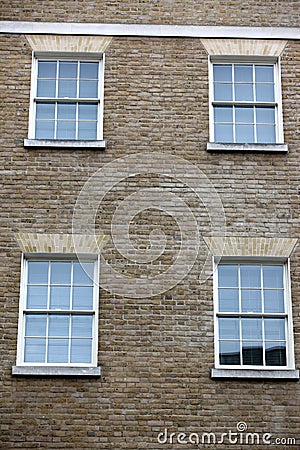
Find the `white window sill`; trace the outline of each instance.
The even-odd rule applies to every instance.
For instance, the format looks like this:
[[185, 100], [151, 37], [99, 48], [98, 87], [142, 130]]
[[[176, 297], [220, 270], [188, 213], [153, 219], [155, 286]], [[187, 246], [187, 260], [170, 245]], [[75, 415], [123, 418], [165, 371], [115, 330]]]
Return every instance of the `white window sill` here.
[[299, 381], [299, 370], [285, 369], [280, 370], [264, 369], [219, 369], [213, 368], [211, 371], [211, 378], [214, 379], [251, 379], [265, 380], [265, 379]]
[[94, 376], [99, 377], [101, 374], [101, 367], [78, 367], [56, 366], [12, 366], [12, 375], [17, 376], [79, 376], [92, 377]]
[[235, 151], [248, 152], [267, 152], [284, 153], [288, 153], [288, 144], [248, 144], [226, 143], [219, 143], [207, 142], [207, 151], [214, 151], [231, 152]]
[[31, 147], [42, 148], [44, 147], [49, 148], [72, 148], [77, 149], [75, 148], [92, 149], [105, 149], [106, 143], [104, 140], [64, 140], [44, 139], [46, 140], [40, 139], [24, 139], [24, 147], [27, 148]]

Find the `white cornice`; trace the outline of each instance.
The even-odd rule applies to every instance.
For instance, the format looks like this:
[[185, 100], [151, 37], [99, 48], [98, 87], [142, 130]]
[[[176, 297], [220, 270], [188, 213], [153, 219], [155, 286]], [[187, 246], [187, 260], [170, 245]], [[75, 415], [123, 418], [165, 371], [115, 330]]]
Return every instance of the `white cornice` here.
[[118, 24], [96, 23], [71, 23], [39, 22], [7, 21], [0, 21], [0, 33], [17, 34], [50, 34], [73, 35], [124, 36], [170, 37], [195, 38], [222, 38], [275, 39], [296, 40], [300, 39], [300, 28], [284, 27], [251, 27], [229, 26], [208, 26], [186, 25], [163, 25], [141, 24]]

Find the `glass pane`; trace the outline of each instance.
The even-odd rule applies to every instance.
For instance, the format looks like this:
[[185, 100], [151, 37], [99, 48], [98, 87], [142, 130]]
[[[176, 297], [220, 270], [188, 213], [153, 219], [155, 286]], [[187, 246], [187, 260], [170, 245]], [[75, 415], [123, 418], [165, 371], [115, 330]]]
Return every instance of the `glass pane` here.
[[219, 318], [219, 338], [222, 339], [234, 339], [239, 340], [240, 336], [239, 329], [239, 319], [237, 318]]
[[233, 108], [231, 107], [214, 107], [214, 121], [217, 122], [228, 122], [232, 123], [233, 121]]
[[264, 265], [263, 268], [263, 282], [264, 288], [283, 288], [283, 266], [279, 265]]
[[262, 319], [260, 318], [243, 318], [242, 321], [242, 339], [245, 340], [262, 340]]
[[57, 139], [65, 139], [74, 140], [76, 137], [76, 124], [74, 120], [74, 122], [68, 121], [58, 121], [57, 124]]
[[92, 262], [86, 262], [82, 263], [78, 262], [74, 262], [73, 265], [73, 284], [76, 285], [89, 285], [89, 286], [93, 285], [94, 271], [94, 263]]
[[30, 309], [46, 309], [47, 307], [48, 287], [46, 286], [28, 286], [27, 289], [27, 308]]
[[269, 366], [286, 366], [287, 362], [286, 361], [286, 345], [285, 343], [273, 342], [267, 342], [265, 346], [266, 350], [266, 365]]
[[47, 284], [48, 280], [48, 262], [33, 261], [29, 261], [28, 264], [28, 283], [31, 284]]
[[51, 284], [67, 284], [67, 285], [71, 283], [71, 262], [51, 262]]
[[236, 128], [236, 142], [239, 143], [253, 143], [254, 141], [254, 125], [236, 125], [235, 130]]
[[285, 319], [283, 318], [266, 318], [265, 321], [265, 340], [285, 340]]
[[258, 265], [241, 265], [240, 271], [241, 275], [241, 287], [246, 288], [260, 288], [261, 286], [261, 273], [260, 266]]
[[47, 316], [44, 314], [27, 314], [26, 316], [25, 335], [28, 336], [45, 337], [46, 335], [46, 328]]
[[56, 78], [56, 61], [39, 61], [38, 64], [38, 78]]
[[214, 81], [225, 82], [231, 82], [232, 80], [232, 66], [229, 64], [226, 65], [222, 64], [214, 64], [213, 67], [214, 77]]
[[35, 338], [25, 338], [24, 360], [24, 362], [38, 362], [43, 363], [45, 362], [46, 340], [47, 339]]
[[79, 97], [82, 98], [98, 98], [98, 82], [96, 81], [80, 81], [79, 88]]
[[97, 138], [97, 122], [79, 122], [78, 125], [78, 139], [83, 140], [96, 140]]
[[91, 339], [72, 339], [71, 342], [71, 363], [91, 363], [92, 343]]
[[265, 290], [264, 293], [264, 310], [266, 313], [279, 312], [277, 313], [284, 312], [284, 291], [282, 290]]
[[77, 81], [75, 80], [59, 80], [58, 89], [58, 97], [61, 98], [76, 98], [77, 96]]
[[214, 86], [214, 100], [219, 101], [231, 101], [232, 99], [232, 84], [220, 84], [216, 83]]
[[56, 96], [56, 81], [54, 80], [38, 80], [37, 85], [37, 97], [55, 98]]
[[48, 340], [48, 363], [67, 363], [68, 361], [68, 343], [69, 343], [68, 339], [54, 339], [52, 338]]
[[52, 313], [49, 317], [49, 336], [54, 337], [68, 337], [69, 335], [69, 322], [70, 316], [68, 315], [52, 315]]
[[256, 101], [261, 102], [273, 102], [274, 100], [274, 85], [272, 84], [256, 84]]
[[258, 125], [257, 128], [257, 142], [260, 143], [275, 143], [276, 141], [276, 137], [275, 126], [265, 125]]
[[239, 82], [248, 82], [252, 83], [253, 81], [253, 69], [252, 65], [236, 65], [235, 63], [234, 68], [234, 79], [236, 83]]
[[65, 310], [70, 308], [70, 288], [68, 287], [63, 287], [59, 286], [57, 287], [51, 287], [50, 292], [50, 308], [53, 309], [61, 309]]
[[75, 79], [77, 78], [78, 68], [78, 63], [73, 61], [67, 61], [63, 62], [60, 62], [59, 65], [59, 78], [70, 78]]
[[244, 365], [263, 365], [263, 350], [262, 343], [258, 342], [243, 342], [242, 348], [243, 362]]
[[93, 308], [93, 287], [74, 287], [73, 290], [73, 309], [78, 310], [92, 310]]
[[57, 119], [60, 120], [71, 120], [75, 121], [76, 119], [76, 104], [74, 103], [58, 103], [57, 110]]
[[253, 101], [253, 85], [251, 84], [236, 84], [235, 87], [235, 100], [238, 101]]
[[97, 62], [81, 62], [80, 65], [80, 79], [90, 79], [97, 80], [98, 78], [98, 71], [99, 63]]
[[92, 327], [93, 317], [89, 315], [73, 315], [72, 318], [72, 338], [77, 337], [92, 337]]
[[236, 289], [219, 289], [219, 311], [222, 312], [239, 312], [239, 299], [238, 290]]
[[252, 107], [236, 107], [235, 110], [235, 122], [239, 123], [243, 123], [250, 124], [254, 123], [254, 108]]
[[46, 102], [44, 103], [37, 103], [36, 106], [36, 118], [39, 119], [45, 119], [54, 120], [55, 116], [55, 104], [53, 103]]
[[274, 82], [274, 73], [273, 66], [256, 65], [255, 68], [255, 74], [256, 82]]
[[241, 293], [242, 308], [242, 312], [260, 312], [262, 311], [261, 292], [260, 290], [242, 290]]
[[228, 143], [233, 142], [233, 126], [231, 125], [215, 124], [215, 142], [219, 142]]
[[53, 139], [54, 137], [54, 126], [55, 122], [53, 121], [38, 121], [40, 120], [36, 121], [35, 136], [36, 139]]
[[81, 103], [80, 105], [79, 103], [79, 120], [82, 120], [97, 121], [98, 109], [98, 105], [96, 104]]
[[272, 108], [267, 108], [257, 107], [256, 110], [256, 122], [258, 123], [271, 124], [275, 124], [275, 108], [271, 107]]
[[238, 287], [238, 265], [224, 265], [220, 264], [218, 267], [218, 281], [219, 287]]
[[240, 353], [239, 342], [221, 341], [220, 340], [219, 346], [219, 350], [220, 364], [223, 365], [240, 365]]

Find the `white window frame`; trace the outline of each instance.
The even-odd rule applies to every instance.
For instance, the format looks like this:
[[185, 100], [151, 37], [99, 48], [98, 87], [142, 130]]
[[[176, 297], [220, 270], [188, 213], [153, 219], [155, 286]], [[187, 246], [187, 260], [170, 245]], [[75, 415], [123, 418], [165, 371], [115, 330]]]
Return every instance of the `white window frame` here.
[[[74, 147], [79, 146], [94, 146], [88, 143], [102, 142], [105, 147], [103, 139], [103, 125], [104, 103], [104, 74], [105, 54], [101, 53], [76, 53], [62, 52], [58, 53], [54, 52], [32, 52], [32, 59], [31, 85], [30, 98], [29, 119], [28, 134], [28, 138], [25, 142], [25, 146], [41, 146], [43, 141], [47, 141], [47, 145], [58, 143], [62, 146], [70, 146], [70, 142], [72, 142]], [[50, 61], [66, 61], [99, 62], [98, 85], [98, 97], [95, 99], [88, 99], [87, 101], [92, 101], [98, 104], [97, 131], [97, 137], [96, 141], [92, 139], [90, 140], [81, 140], [77, 139], [73, 140], [57, 139], [36, 139], [35, 134], [36, 110], [37, 98], [37, 86], [38, 64], [39, 60]], [[84, 98], [68, 99], [63, 98], [58, 100], [63, 102], [66, 101], [71, 101], [77, 104], [81, 102], [85, 102]], [[51, 102], [56, 103], [57, 99], [51, 98], [43, 98], [44, 102], [48, 100]], [[97, 146], [102, 146], [98, 144]]]
[[[280, 57], [262, 56], [253, 57], [239, 56], [231, 56], [211, 55], [208, 57], [209, 73], [209, 144], [207, 148], [209, 150], [225, 149], [230, 146], [235, 147], [240, 150], [243, 149], [243, 145], [257, 150], [264, 149], [268, 151], [272, 145], [274, 150], [283, 151], [287, 151], [287, 147], [283, 145], [284, 141], [282, 105]], [[223, 101], [225, 102], [214, 101], [214, 93], [213, 68], [214, 64], [247, 64], [270, 65], [274, 65], [274, 93], [275, 97], [274, 102], [269, 102], [275, 106], [275, 122], [276, 142], [267, 144], [261, 143], [252, 143], [246, 144], [234, 142], [225, 143], [215, 142], [214, 131], [214, 105], [219, 103], [225, 106], [244, 104], [243, 105], [255, 106], [260, 104], [253, 101], [249, 102]]]
[[[100, 375], [99, 371], [93, 371], [92, 369], [97, 367], [98, 343], [99, 300], [99, 255], [74, 255], [66, 254], [60, 255], [48, 253], [47, 255], [39, 254], [22, 255], [19, 316], [18, 327], [18, 339], [16, 367], [13, 368], [13, 374], [38, 375], [69, 375]], [[92, 262], [94, 266], [93, 295], [93, 308], [92, 312], [93, 318], [92, 341], [91, 363], [60, 363], [24, 362], [25, 336], [25, 316], [32, 311], [26, 308], [28, 271], [28, 261], [50, 262], [51, 261], [59, 262], [66, 261], [73, 261], [82, 263], [87, 262]], [[72, 310], [58, 310], [58, 312], [67, 313], [72, 314]], [[41, 370], [34, 371], [34, 368], [46, 369], [45, 371]], [[90, 369], [90, 371], [80, 371], [80, 369]], [[64, 368], [71, 369], [69, 372], [63, 370]], [[81, 310], [76, 310], [75, 313], [80, 314]], [[38, 310], [40, 314], [44, 310]], [[87, 311], [83, 311], [83, 314], [87, 314]], [[57, 310], [53, 310], [53, 315]], [[25, 370], [29, 367], [29, 371]]]
[[[223, 371], [230, 370], [236, 372], [240, 370], [245, 371], [253, 372], [257, 370], [261, 372], [290, 371], [295, 370], [294, 349], [292, 314], [291, 289], [290, 284], [290, 263], [289, 259], [285, 260], [278, 258], [223, 258], [219, 261], [213, 260], [214, 268], [213, 285], [214, 295], [214, 337], [215, 359], [215, 369]], [[233, 316], [232, 315], [231, 313], [219, 313], [218, 306], [218, 266], [223, 264], [245, 264], [249, 265], [254, 264], [260, 264], [264, 265], [273, 264], [277, 264], [283, 266], [284, 274], [284, 295], [285, 313], [278, 313], [278, 317], [286, 316], [286, 366], [249, 365], [230, 365], [220, 364], [219, 359], [219, 330], [218, 321], [219, 317]], [[266, 314], [258, 313], [254, 316], [261, 317], [275, 316], [276, 314], [268, 313]], [[244, 314], [240, 313], [238, 314], [232, 314], [235, 316], [241, 316]], [[244, 316], [250, 317], [249, 313]]]

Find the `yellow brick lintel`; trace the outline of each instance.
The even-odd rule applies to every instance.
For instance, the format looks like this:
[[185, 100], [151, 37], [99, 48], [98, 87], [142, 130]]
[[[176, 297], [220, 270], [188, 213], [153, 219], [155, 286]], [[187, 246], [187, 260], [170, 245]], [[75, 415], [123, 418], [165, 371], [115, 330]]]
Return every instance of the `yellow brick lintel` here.
[[54, 52], [61, 53], [59, 52], [76, 53], [104, 53], [111, 42], [112, 37], [106, 36], [85, 36], [63, 35], [52, 35], [26, 35], [26, 38], [33, 51], [40, 52]]
[[287, 43], [286, 40], [255, 39], [200, 39], [203, 45], [209, 55], [236, 56], [263, 56], [265, 57], [270, 56], [277, 57], [281, 55]]

